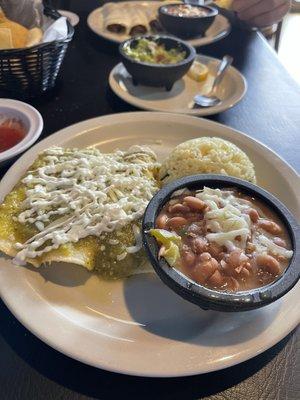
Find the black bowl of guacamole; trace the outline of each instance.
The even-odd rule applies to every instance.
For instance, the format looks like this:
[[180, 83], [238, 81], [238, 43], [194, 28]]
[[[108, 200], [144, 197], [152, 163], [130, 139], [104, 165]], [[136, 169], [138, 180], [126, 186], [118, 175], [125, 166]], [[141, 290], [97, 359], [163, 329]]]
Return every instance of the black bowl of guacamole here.
[[119, 50], [122, 62], [129, 73], [132, 77], [133, 83], [136, 85], [140, 84], [145, 86], [164, 87], [168, 90], [171, 90], [175, 82], [183, 77], [187, 73], [195, 58], [196, 52], [193, 47], [181, 40], [167, 36], [153, 35], [140, 36], [127, 40], [120, 45]]

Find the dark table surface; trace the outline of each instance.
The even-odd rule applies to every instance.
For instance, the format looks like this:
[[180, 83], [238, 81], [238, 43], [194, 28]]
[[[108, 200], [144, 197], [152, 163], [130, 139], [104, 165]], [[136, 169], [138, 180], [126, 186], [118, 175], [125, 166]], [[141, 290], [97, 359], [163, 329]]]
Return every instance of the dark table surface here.
[[[300, 396], [300, 333], [295, 331], [275, 346], [259, 356], [232, 368], [204, 375], [184, 378], [162, 379], [138, 378], [106, 372], [84, 365], [65, 356], [49, 347], [34, 336], [19, 323], [1, 301], [0, 304], [0, 398], [4, 400], [51, 399], [114, 399], [118, 398], [145, 399], [206, 399], [289, 400], [298, 400]], [[248, 91], [245, 97], [236, 107], [211, 118], [238, 129], [261, 141], [277, 152], [299, 172], [300, 168], [300, 88], [288, 74], [264, 39], [256, 33], [234, 29], [228, 38], [215, 44], [201, 48], [202, 53], [219, 57], [229, 53], [235, 58], [234, 65], [246, 76], [248, 83]], [[44, 137], [68, 125], [96, 116], [134, 110], [131, 106], [120, 101], [110, 91], [108, 85], [108, 75], [113, 66], [118, 62], [117, 47], [94, 36], [86, 27], [86, 18], [89, 12], [100, 4], [98, 0], [70, 0], [56, 2], [60, 8], [67, 8], [80, 15], [81, 20], [76, 29], [74, 40], [70, 45], [56, 89], [42, 98], [30, 102], [41, 112], [45, 122]]]

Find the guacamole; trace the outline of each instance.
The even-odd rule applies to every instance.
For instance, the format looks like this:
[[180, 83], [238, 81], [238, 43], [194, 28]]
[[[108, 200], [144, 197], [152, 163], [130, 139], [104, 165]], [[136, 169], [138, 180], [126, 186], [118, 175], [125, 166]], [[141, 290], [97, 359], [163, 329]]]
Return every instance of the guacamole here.
[[178, 63], [182, 61], [186, 58], [186, 51], [181, 51], [177, 48], [172, 48], [167, 50], [163, 44], [160, 44], [153, 40], [150, 40], [145, 38], [141, 38], [136, 41], [134, 47], [129, 44], [124, 47], [125, 54], [130, 57], [138, 61], [143, 62], [157, 64], [174, 64]]

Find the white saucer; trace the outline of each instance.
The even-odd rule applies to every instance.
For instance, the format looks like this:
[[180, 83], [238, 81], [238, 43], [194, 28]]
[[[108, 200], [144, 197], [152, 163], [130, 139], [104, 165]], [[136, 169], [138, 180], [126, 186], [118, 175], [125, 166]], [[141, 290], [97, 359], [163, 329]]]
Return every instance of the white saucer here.
[[197, 59], [208, 66], [209, 70], [209, 74], [207, 78], [204, 82], [197, 82], [186, 75], [185, 77], [175, 83], [171, 91], [167, 91], [163, 88], [148, 87], [142, 85], [134, 86], [131, 77], [126, 70], [122, 63], [120, 63], [114, 67], [109, 76], [109, 83], [111, 88], [117, 96], [126, 102], [136, 107], [147, 110], [179, 113], [202, 116], [210, 115], [222, 112], [230, 108], [242, 99], [246, 92], [247, 85], [244, 77], [235, 68], [231, 67], [228, 69], [217, 91], [217, 95], [222, 101], [219, 105], [207, 108], [193, 108], [193, 97], [197, 94], [207, 94], [211, 89], [217, 66], [221, 60], [205, 56], [198, 55]]
[[78, 24], [80, 19], [78, 15], [70, 11], [66, 10], [58, 10], [58, 11], [61, 15], [66, 17], [72, 26], [74, 27]]

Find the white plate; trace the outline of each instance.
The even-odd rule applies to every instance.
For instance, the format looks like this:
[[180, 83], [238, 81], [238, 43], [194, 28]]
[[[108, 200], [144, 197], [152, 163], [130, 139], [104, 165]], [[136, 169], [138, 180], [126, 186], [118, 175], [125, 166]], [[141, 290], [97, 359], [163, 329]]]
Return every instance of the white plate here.
[[[197, 37], [186, 41], [196, 47], [198, 47], [213, 43], [225, 37], [230, 33], [231, 27], [229, 20], [223, 15], [219, 14], [215, 19], [213, 23], [207, 31], [204, 37]], [[107, 31], [103, 26], [103, 22], [102, 7], [99, 7], [91, 12], [88, 17], [87, 22], [88, 26], [94, 33], [104, 38], [113, 42], [120, 43], [131, 37], [126, 34], [117, 34]], [[126, 3], [135, 4], [143, 4], [147, 6], [153, 6], [153, 4], [164, 4], [160, 1], [131, 1], [129, 2], [120, 2], [119, 4], [126, 6]]]
[[126, 102], [139, 108], [147, 110], [188, 114], [192, 115], [205, 116], [222, 112], [230, 108], [242, 99], [246, 92], [247, 85], [245, 78], [234, 68], [230, 66], [217, 90], [217, 96], [223, 101], [218, 105], [213, 107], [201, 108], [193, 108], [193, 97], [197, 94], [208, 94], [212, 86], [217, 67], [220, 61], [214, 58], [200, 55], [197, 59], [208, 66], [209, 70], [209, 74], [207, 78], [204, 82], [197, 82], [186, 75], [180, 80], [175, 83], [171, 91], [167, 91], [163, 88], [148, 87], [140, 85], [134, 86], [130, 76], [121, 62], [114, 67], [109, 76], [109, 84], [114, 93]]
[[59, 9], [58, 11], [61, 15], [66, 17], [72, 26], [74, 27], [79, 23], [80, 19], [78, 15], [73, 12], [72, 12], [68, 10], [63, 10]]
[[[5, 303], [18, 319], [32, 332], [52, 347], [76, 359], [97, 367], [128, 374], [159, 377], [192, 375], [220, 369], [236, 364], [256, 355], [270, 347], [287, 335], [300, 321], [300, 308], [296, 306], [300, 301], [300, 284], [277, 302], [262, 309], [243, 313], [206, 312], [180, 298], [167, 287], [153, 274], [135, 276], [123, 282], [104, 282], [82, 268], [71, 265], [54, 265], [37, 270], [33, 268], [15, 267], [7, 257], [2, 257], [0, 271], [0, 293]], [[37, 144], [18, 160], [0, 182], [0, 199], [10, 190], [40, 151], [52, 145], [75, 146], [79, 147], [95, 145], [105, 152], [119, 147], [124, 149], [133, 144], [146, 144], [151, 146], [162, 159], [177, 143], [203, 135], [213, 135], [231, 140], [249, 154], [256, 167], [259, 184], [276, 195], [300, 218], [300, 202], [299, 178], [293, 169], [268, 148], [237, 131], [211, 121], [182, 115], [140, 112], [118, 114], [92, 119], [64, 129]]]

